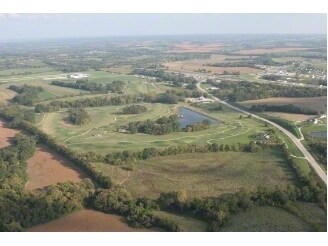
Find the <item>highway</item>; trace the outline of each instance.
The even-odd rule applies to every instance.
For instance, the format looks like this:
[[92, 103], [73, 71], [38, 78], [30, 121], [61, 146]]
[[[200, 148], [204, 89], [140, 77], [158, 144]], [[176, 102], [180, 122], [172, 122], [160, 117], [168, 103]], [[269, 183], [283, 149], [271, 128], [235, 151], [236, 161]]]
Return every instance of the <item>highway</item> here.
[[[311, 155], [301, 142], [301, 140], [296, 137], [291, 133], [287, 130], [279, 125], [269, 120], [263, 118], [259, 116], [252, 113], [251, 113], [252, 117], [260, 120], [264, 122], [266, 122], [280, 130], [286, 135], [290, 138], [300, 151], [301, 151], [305, 158], [312, 167], [313, 169], [318, 175], [327, 186], [327, 176], [326, 174]], [[203, 92], [209, 94], [214, 100], [219, 102], [225, 105], [226, 106], [231, 108], [237, 111], [248, 115], [250, 112], [248, 112], [230, 104], [225, 101], [223, 101], [207, 92], [205, 89], [201, 88], [200, 83], [199, 81], [197, 84], [198, 89]]]

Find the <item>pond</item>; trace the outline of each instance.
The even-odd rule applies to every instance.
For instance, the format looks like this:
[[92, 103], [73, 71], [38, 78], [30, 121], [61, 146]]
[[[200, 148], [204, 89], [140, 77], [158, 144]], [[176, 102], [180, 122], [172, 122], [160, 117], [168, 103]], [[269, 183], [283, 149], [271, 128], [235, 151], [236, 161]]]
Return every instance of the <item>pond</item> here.
[[183, 128], [184, 128], [188, 125], [192, 125], [202, 121], [204, 120], [208, 120], [212, 123], [210, 124], [216, 124], [219, 122], [207, 116], [197, 112], [190, 110], [186, 108], [181, 107], [178, 112], [179, 118], [180, 127]]
[[322, 138], [327, 138], [327, 131], [317, 131], [315, 132], [310, 132], [310, 133], [313, 137]]

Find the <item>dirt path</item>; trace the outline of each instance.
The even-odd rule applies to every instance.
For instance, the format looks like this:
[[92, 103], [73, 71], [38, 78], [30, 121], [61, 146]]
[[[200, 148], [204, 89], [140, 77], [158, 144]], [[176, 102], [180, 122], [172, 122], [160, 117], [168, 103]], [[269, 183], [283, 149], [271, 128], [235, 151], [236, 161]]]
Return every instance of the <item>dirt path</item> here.
[[44, 121], [47, 115], [46, 113], [45, 113], [42, 118], [42, 119], [38, 124], [37, 122], [36, 126], [41, 125]]

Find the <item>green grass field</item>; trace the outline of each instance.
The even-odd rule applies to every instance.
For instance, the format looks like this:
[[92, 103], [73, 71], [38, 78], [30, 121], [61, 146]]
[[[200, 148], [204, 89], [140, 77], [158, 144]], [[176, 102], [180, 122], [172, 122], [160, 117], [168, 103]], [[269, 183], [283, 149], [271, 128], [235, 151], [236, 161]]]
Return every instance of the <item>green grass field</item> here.
[[222, 231], [227, 232], [267, 232], [271, 231], [278, 232], [292, 232], [313, 231], [312, 226], [300, 218], [291, 213], [284, 210], [284, 209], [273, 207], [259, 207], [252, 209], [248, 212], [241, 213], [230, 217], [227, 224], [222, 229]]
[[175, 214], [163, 211], [153, 211], [154, 215], [158, 217], [163, 219], [167, 219], [179, 225], [182, 230], [188, 232], [206, 232], [208, 228], [208, 224], [204, 221], [199, 220], [194, 218], [182, 215]]
[[268, 187], [283, 186], [297, 181], [293, 172], [284, 159], [280, 150], [274, 149], [270, 149], [261, 151], [257, 153], [231, 152], [205, 153], [198, 153], [184, 154], [176, 156], [164, 156], [136, 162], [132, 171], [126, 171], [117, 166], [112, 166], [107, 164], [99, 163], [94, 164], [104, 173], [111, 177], [115, 183], [121, 185], [131, 192], [132, 196], [145, 196], [151, 198], [156, 198], [161, 192], [178, 191], [185, 190], [190, 197], [206, 197], [215, 196], [226, 193], [236, 192], [242, 188], [251, 189], [264, 184]]

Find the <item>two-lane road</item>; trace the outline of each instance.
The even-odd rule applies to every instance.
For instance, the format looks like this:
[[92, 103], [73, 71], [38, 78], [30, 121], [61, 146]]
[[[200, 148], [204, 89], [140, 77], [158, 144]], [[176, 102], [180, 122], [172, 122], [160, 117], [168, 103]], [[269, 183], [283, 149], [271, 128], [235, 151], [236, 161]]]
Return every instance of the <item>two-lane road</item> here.
[[[269, 120], [263, 118], [259, 116], [252, 113], [252, 117], [256, 118], [262, 121], [266, 122], [280, 130], [292, 140], [293, 142], [302, 153], [306, 159], [318, 175], [323, 181], [327, 186], [327, 176], [326, 174], [311, 155], [308, 151], [303, 145], [300, 140], [287, 130], [279, 125]], [[248, 112], [221, 100], [218, 98], [208, 93], [205, 89], [201, 88], [200, 83], [199, 81], [197, 84], [198, 89], [203, 92], [209, 94], [214, 100], [219, 102], [239, 112], [246, 114], [250, 114], [250, 112]]]

